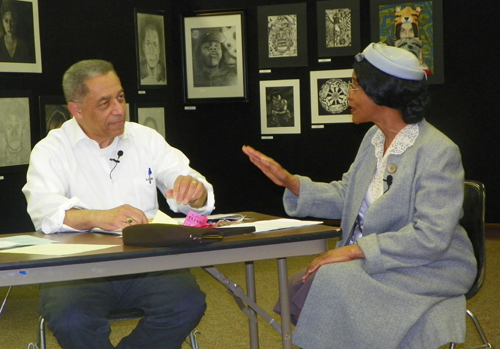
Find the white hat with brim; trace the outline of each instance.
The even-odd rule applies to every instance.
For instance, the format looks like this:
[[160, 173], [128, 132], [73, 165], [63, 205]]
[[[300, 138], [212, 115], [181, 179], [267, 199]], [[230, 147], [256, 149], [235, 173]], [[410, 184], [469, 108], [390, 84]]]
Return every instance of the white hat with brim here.
[[372, 43], [364, 49], [364, 51], [356, 56], [356, 60], [360, 61], [364, 58], [375, 67], [384, 72], [392, 76], [403, 79], [419, 81], [423, 79], [426, 75], [419, 62], [416, 56], [412, 53], [403, 49], [380, 43]]

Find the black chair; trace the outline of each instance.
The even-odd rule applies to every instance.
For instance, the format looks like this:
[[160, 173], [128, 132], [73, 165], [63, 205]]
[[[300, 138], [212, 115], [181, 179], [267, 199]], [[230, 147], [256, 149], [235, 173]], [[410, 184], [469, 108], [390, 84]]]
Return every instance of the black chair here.
[[[144, 312], [140, 309], [130, 309], [128, 310], [122, 310], [111, 312], [108, 316], [108, 321], [121, 321], [126, 320], [139, 319], [144, 316]], [[31, 343], [28, 348], [31, 349], [46, 349], [45, 324], [45, 319], [40, 315], [38, 325], [38, 338], [36, 343]], [[187, 340], [192, 349], [199, 349], [198, 342], [196, 336], [201, 333], [197, 330], [193, 330], [190, 334]]]
[[[463, 207], [464, 215], [460, 221], [460, 223], [467, 232], [472, 244], [477, 262], [477, 266], [478, 272], [474, 283], [469, 291], [465, 295], [467, 300], [472, 299], [480, 290], [484, 282], [485, 276], [485, 264], [486, 260], [485, 239], [485, 185], [477, 181], [466, 180], [464, 190], [464, 200]], [[469, 310], [465, 312], [472, 320], [484, 345], [472, 349], [487, 348], [494, 348], [488, 341], [476, 316]], [[455, 343], [450, 343], [450, 349], [455, 348]]]

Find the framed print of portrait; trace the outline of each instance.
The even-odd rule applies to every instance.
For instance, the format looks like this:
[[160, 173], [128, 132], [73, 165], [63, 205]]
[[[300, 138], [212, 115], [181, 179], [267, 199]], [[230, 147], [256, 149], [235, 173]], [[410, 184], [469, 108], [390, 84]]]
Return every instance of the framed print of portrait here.
[[165, 109], [163, 105], [147, 104], [136, 104], [137, 123], [155, 129], [159, 133], [165, 138], [166, 137], [165, 126]]
[[344, 69], [342, 70], [314, 71], [310, 72], [311, 104], [311, 116], [312, 124], [337, 123], [347, 123], [352, 122], [352, 117], [349, 111], [349, 103], [347, 97], [349, 90], [349, 83], [352, 79], [353, 69]]
[[165, 41], [164, 11], [150, 11], [135, 9], [136, 37], [137, 68], [138, 80], [138, 89], [145, 89], [164, 88], [167, 84], [166, 48]]
[[261, 134], [300, 134], [301, 130], [300, 105], [300, 86], [298, 78], [291, 80], [260, 81], [261, 124]]
[[182, 15], [182, 30], [184, 42], [183, 49], [184, 59], [185, 103], [202, 103], [228, 100], [235, 101], [247, 101], [247, 86], [245, 54], [245, 27], [243, 10], [234, 12], [219, 12], [215, 13], [205, 12], [198, 12], [194, 14]]
[[403, 48], [411, 52], [416, 55], [427, 74], [427, 79], [429, 84], [437, 84], [444, 83], [443, 38], [442, 7], [442, 0], [437, 0], [414, 2], [397, 2], [393, 0], [371, 0], [370, 6], [371, 16], [371, 29], [373, 42], [383, 42], [389, 45]]
[[36, 73], [42, 73], [38, 11], [38, 0], [2, 0], [0, 7], [0, 14], [2, 24], [0, 28], [0, 72], [13, 72]]
[[4, 167], [8, 167], [28, 164], [31, 150], [32, 140], [32, 136], [31, 127], [32, 123], [31, 106], [31, 94], [24, 91], [0, 91], [0, 172], [7, 171]]
[[50, 130], [55, 129], [61, 127], [63, 123], [71, 118], [71, 114], [67, 108], [66, 102], [63, 96], [39, 96], [40, 105], [41, 135], [42, 138], [48, 134]]
[[318, 56], [323, 57], [344, 56], [357, 54], [360, 50], [360, 7], [359, 0], [336, 0], [332, 1], [317, 1], [318, 45]]
[[259, 68], [291, 67], [298, 66], [307, 66], [308, 62], [307, 51], [307, 22], [306, 3], [297, 3], [294, 4], [259, 6], [257, 8]]

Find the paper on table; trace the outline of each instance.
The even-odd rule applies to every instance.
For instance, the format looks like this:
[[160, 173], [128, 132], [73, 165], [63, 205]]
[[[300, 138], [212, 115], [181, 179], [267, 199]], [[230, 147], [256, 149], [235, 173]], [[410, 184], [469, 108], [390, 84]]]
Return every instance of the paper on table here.
[[239, 227], [254, 226], [256, 230], [255, 229], [255, 233], [263, 232], [282, 229], [299, 227], [311, 225], [322, 224], [322, 221], [310, 221], [291, 219], [283, 218], [279, 218], [281, 219], [267, 220], [259, 221], [247, 223], [241, 223], [236, 225], [232, 225], [228, 227]]
[[47, 239], [40, 238], [32, 236], [21, 235], [12, 236], [3, 238], [0, 238], [0, 250], [25, 246], [37, 245], [41, 245], [53, 243], [58, 242]]
[[154, 218], [153, 219], [152, 223], [175, 224], [179, 224], [178, 221], [169, 216], [160, 210], [158, 210]]
[[[181, 224], [176, 220], [159, 210], [158, 210], [155, 216], [152, 221], [149, 222], [151, 223], [172, 224], [179, 225], [177, 224]], [[115, 230], [111, 231], [106, 231], [99, 228], [95, 228], [90, 231], [96, 233], [98, 233], [116, 235], [122, 236], [122, 230], [120, 229]]]
[[62, 256], [93, 251], [117, 246], [119, 245], [105, 245], [83, 244], [66, 244], [60, 243], [58, 244], [49, 244], [32, 246], [22, 247], [1, 251], [0, 253], [32, 254], [37, 255]]

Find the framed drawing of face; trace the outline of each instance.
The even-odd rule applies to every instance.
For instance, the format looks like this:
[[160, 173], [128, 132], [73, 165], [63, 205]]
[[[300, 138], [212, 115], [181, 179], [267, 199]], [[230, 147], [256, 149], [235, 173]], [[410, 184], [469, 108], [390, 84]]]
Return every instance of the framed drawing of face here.
[[401, 3], [393, 0], [371, 0], [370, 5], [372, 42], [383, 42], [389, 45], [399, 47], [407, 50], [411, 52], [419, 59], [421, 66], [427, 73], [427, 80], [429, 84], [439, 84], [444, 82], [443, 41], [442, 4], [442, 0], [437, 0]]
[[0, 174], [3, 172], [15, 172], [15, 167], [19, 165], [28, 165], [33, 138], [32, 128], [32, 118], [31, 93], [23, 91], [0, 91]]
[[163, 11], [150, 11], [135, 9], [136, 31], [136, 41], [138, 84], [138, 89], [144, 89], [165, 88], [167, 84], [166, 49], [165, 40], [164, 18]]
[[165, 120], [165, 108], [163, 104], [147, 103], [149, 104], [136, 104], [136, 108], [137, 122], [142, 125], [147, 126], [155, 130], [159, 133], [165, 138], [166, 137]]
[[244, 11], [235, 12], [219, 12], [215, 13], [205, 12], [182, 15], [183, 48], [184, 60], [185, 102], [191, 104], [224, 101], [247, 101], [247, 87], [244, 33]]
[[0, 16], [2, 24], [0, 27], [0, 72], [42, 73], [41, 53], [39, 29], [38, 10], [38, 0], [8, 1], [5, 0], [1, 2], [0, 11]]
[[68, 120], [72, 117], [71, 114], [67, 108], [65, 98], [62, 96], [39, 96], [40, 104], [41, 138], [45, 137], [52, 129], [60, 128], [64, 122]]

